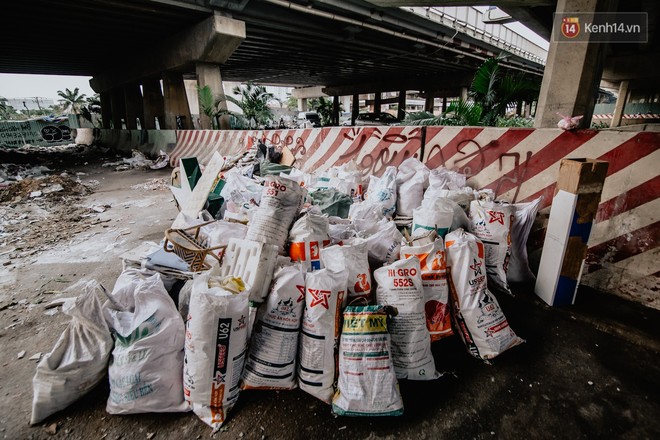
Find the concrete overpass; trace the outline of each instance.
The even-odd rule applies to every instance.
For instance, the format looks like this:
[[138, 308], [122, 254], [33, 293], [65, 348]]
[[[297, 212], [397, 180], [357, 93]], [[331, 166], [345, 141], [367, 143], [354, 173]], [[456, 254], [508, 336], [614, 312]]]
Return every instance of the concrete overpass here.
[[[93, 75], [92, 87], [102, 95], [104, 124], [119, 127], [123, 118], [129, 128], [135, 128], [136, 118], [144, 121], [143, 128], [153, 128], [157, 116], [163, 128], [175, 128], [177, 119], [185, 129], [191, 126], [182, 84], [182, 75], [196, 76], [201, 85], [210, 85], [218, 95], [221, 81], [253, 81], [264, 84], [299, 86], [325, 86], [332, 95], [338, 91], [348, 95], [373, 91], [373, 84], [379, 84], [380, 91], [399, 91], [408, 88], [425, 91], [429, 96], [448, 93], [458, 96], [469, 83], [473, 72], [485, 58], [499, 53], [500, 48], [468, 35], [458, 33], [452, 28], [398, 8], [382, 8], [360, 0], [339, 1], [335, 0], [297, 1], [265, 0], [81, 0], [74, 2], [39, 0], [9, 1], [3, 7], [3, 27], [8, 38], [0, 42], [0, 72]], [[543, 67], [538, 61], [515, 55], [508, 62], [508, 67], [540, 75]], [[163, 83], [162, 96], [158, 88], [160, 79]]]
[[[552, 45], [537, 116], [537, 126], [554, 126], [557, 110], [567, 114], [584, 114], [589, 121], [599, 80], [606, 79], [624, 95], [641, 86], [656, 91], [658, 43], [655, 30], [659, 3], [646, 0], [611, 1], [607, 0], [471, 0], [310, 0], [79, 0], [75, 2], [40, 0], [9, 1], [3, 5], [3, 29], [8, 37], [0, 41], [0, 71], [10, 73], [39, 73], [93, 75], [92, 87], [102, 94], [104, 126], [120, 127], [124, 119], [128, 128], [135, 128], [137, 120], [144, 121], [143, 128], [152, 128], [157, 117], [162, 128], [192, 127], [183, 86], [183, 74], [196, 77], [200, 85], [210, 85], [216, 95], [222, 93], [221, 80], [300, 86], [324, 86], [327, 95], [353, 95], [370, 92], [401, 91], [411, 88], [425, 92], [426, 96], [458, 95], [468, 85], [473, 72], [484, 59], [499, 52], [502, 48], [441, 21], [434, 21], [395, 6], [495, 4], [544, 36], [552, 33], [551, 11], [649, 11], [650, 38], [647, 44], [631, 45], [584, 44]], [[537, 62], [515, 53], [506, 67], [540, 75], [544, 68]]]

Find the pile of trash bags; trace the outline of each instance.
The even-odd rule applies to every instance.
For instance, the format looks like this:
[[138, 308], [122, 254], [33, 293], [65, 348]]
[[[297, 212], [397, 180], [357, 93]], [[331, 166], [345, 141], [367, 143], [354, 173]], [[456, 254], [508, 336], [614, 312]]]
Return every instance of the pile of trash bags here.
[[221, 249], [213, 258], [206, 256], [209, 269], [178, 280], [180, 291], [172, 290], [171, 274], [141, 267], [125, 267], [111, 292], [92, 282], [64, 310], [72, 320], [51, 352], [39, 363], [34, 380], [33, 424], [66, 407], [108, 376], [110, 389], [106, 410], [111, 414], [192, 411], [215, 430], [220, 429], [243, 389], [290, 390], [298, 387], [328, 404], [336, 415], [375, 416], [402, 415], [404, 406], [397, 381], [438, 379], [430, 344], [458, 333], [470, 355], [487, 362], [523, 341], [510, 326], [495, 296], [512, 294], [508, 283], [526, 281], [533, 277], [527, 262], [526, 241], [541, 200], [518, 204], [496, 200], [492, 191], [467, 187], [465, 176], [442, 168], [431, 170], [415, 158], [406, 159], [398, 168], [389, 166], [381, 176], [367, 176], [351, 161], [314, 175], [289, 166], [270, 164], [262, 151], [260, 161], [234, 161], [235, 166], [221, 173], [223, 205], [215, 219], [202, 211], [196, 219], [181, 213], [175, 223], [198, 229], [197, 242]]

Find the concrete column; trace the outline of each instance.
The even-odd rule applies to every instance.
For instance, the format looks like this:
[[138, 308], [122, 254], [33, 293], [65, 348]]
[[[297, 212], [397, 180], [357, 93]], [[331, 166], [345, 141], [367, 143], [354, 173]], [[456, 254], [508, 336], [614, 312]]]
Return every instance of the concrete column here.
[[355, 125], [355, 122], [359, 113], [359, 94], [354, 94], [352, 100], [352, 108], [351, 121], [351, 125]]
[[342, 111], [349, 111], [351, 108], [351, 102], [352, 102], [350, 94], [345, 96], [343, 96], [340, 98], [344, 110]]
[[156, 78], [143, 79], [142, 83], [144, 114], [144, 124], [143, 128], [148, 129], [156, 129], [156, 118], [158, 118], [159, 124], [162, 127], [164, 123], [164, 101], [161, 89], [160, 80]]
[[531, 110], [532, 104], [531, 102], [525, 102], [524, 109], [524, 116], [525, 118], [529, 118], [531, 114]]
[[112, 117], [113, 129], [123, 129], [122, 120], [125, 120], [126, 115], [125, 112], [125, 101], [124, 90], [121, 88], [116, 88], [111, 91], [111, 99]]
[[434, 95], [432, 91], [426, 91], [426, 94], [425, 105], [424, 109], [426, 112], [433, 113], [434, 107]]
[[610, 127], [617, 127], [621, 126], [621, 122], [625, 107], [627, 101], [629, 96], [629, 80], [624, 80], [620, 82], [619, 91], [613, 115], [611, 122]]
[[332, 125], [337, 126], [339, 125], [339, 96], [334, 95], [333, 100], [333, 104], [332, 121]]
[[374, 109], [374, 113], [378, 113], [377, 114], [381, 112], [381, 92], [376, 92], [374, 96], [374, 106], [373, 104]]
[[442, 101], [442, 113], [444, 114], [446, 112], [447, 106], [447, 97], [445, 96], [443, 96]]
[[[214, 100], [223, 99], [219, 102], [218, 109], [227, 111], [227, 103], [225, 97], [221, 75], [220, 66], [216, 64], [197, 62], [196, 67], [197, 79], [199, 87], [209, 86]], [[209, 117], [203, 112], [201, 102], [200, 103], [200, 117], [202, 129], [209, 129], [216, 128]], [[220, 119], [220, 123], [219, 128], [224, 129], [230, 129], [230, 124], [229, 115], [223, 115]]]
[[[553, 28], [547, 60], [540, 92], [534, 124], [535, 128], [550, 127], [555, 127], [560, 118], [557, 113], [569, 116], [583, 115], [581, 125], [586, 127], [590, 125], [598, 90], [598, 86], [602, 73], [602, 60], [603, 44], [585, 41], [581, 42], [559, 43], [555, 41], [554, 34], [561, 31]], [[558, 0], [556, 12], [580, 12], [591, 13], [603, 11], [608, 7], [609, 0]]]
[[111, 103], [111, 94], [108, 92], [103, 92], [99, 94], [100, 98], [101, 106], [101, 114], [102, 128], [106, 129], [110, 128], [112, 116]]
[[467, 87], [463, 87], [461, 88], [460, 99], [463, 101], [467, 101], [468, 97], [468, 89]]
[[[161, 128], [172, 129], [192, 129], [193, 125], [184, 86], [183, 78], [181, 74], [176, 72], [163, 72], [164, 111], [165, 115]], [[177, 125], [177, 116], [181, 122], [179, 128]]]
[[406, 90], [400, 90], [398, 96], [398, 110], [397, 115], [398, 119], [403, 120], [405, 117], [406, 113], [405, 109], [406, 101]]
[[[126, 111], [126, 124], [128, 129], [145, 129], [144, 120], [143, 101], [139, 83], [133, 83], [125, 86], [124, 88]], [[137, 122], [138, 118], [140, 121], [139, 128]]]
[[298, 111], [301, 112], [307, 111], [307, 98], [299, 98], [298, 101]]

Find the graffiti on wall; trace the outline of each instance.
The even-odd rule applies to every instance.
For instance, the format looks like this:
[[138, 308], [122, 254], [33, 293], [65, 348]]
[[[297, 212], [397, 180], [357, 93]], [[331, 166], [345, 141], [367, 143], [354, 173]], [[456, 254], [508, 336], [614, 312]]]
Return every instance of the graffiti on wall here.
[[73, 142], [71, 128], [65, 124], [58, 124], [50, 123], [40, 120], [30, 120], [28, 121], [6, 121], [0, 122], [0, 146], [15, 148], [19, 148], [27, 144], [43, 146], [62, 144]]

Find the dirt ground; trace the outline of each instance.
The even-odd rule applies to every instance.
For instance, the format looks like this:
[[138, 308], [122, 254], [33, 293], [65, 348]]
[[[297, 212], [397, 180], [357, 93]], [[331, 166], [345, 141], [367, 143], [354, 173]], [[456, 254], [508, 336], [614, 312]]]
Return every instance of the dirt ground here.
[[[222, 430], [211, 437], [220, 439], [428, 439], [601, 438], [660, 439], [660, 311], [586, 289], [579, 290], [576, 306], [552, 310], [537, 300], [528, 286], [518, 286], [516, 298], [499, 297], [512, 328], [527, 341], [488, 364], [473, 359], [456, 336], [432, 345], [437, 369], [446, 374], [432, 382], [400, 381], [405, 408], [404, 416], [383, 418], [333, 417], [328, 406], [299, 390], [286, 392], [244, 391]], [[0, 391], [5, 403], [0, 406], [0, 439], [199, 439], [211, 436], [211, 429], [191, 413], [111, 416], [104, 411], [109, 389], [107, 380], [78, 402], [34, 427], [29, 426], [32, 395], [32, 380], [37, 362], [32, 355], [49, 352], [69, 320], [58, 308], [45, 308], [51, 300], [77, 295], [84, 280], [96, 279], [110, 290], [122, 267], [119, 255], [145, 241], [159, 241], [177, 213], [171, 195], [164, 185], [171, 170], [135, 170], [118, 172], [101, 166], [101, 158], [73, 165], [64, 162], [54, 168], [53, 177], [28, 184], [18, 194], [4, 195], [0, 189], [0, 272]], [[30, 198], [32, 193], [59, 186], [65, 189]]]

